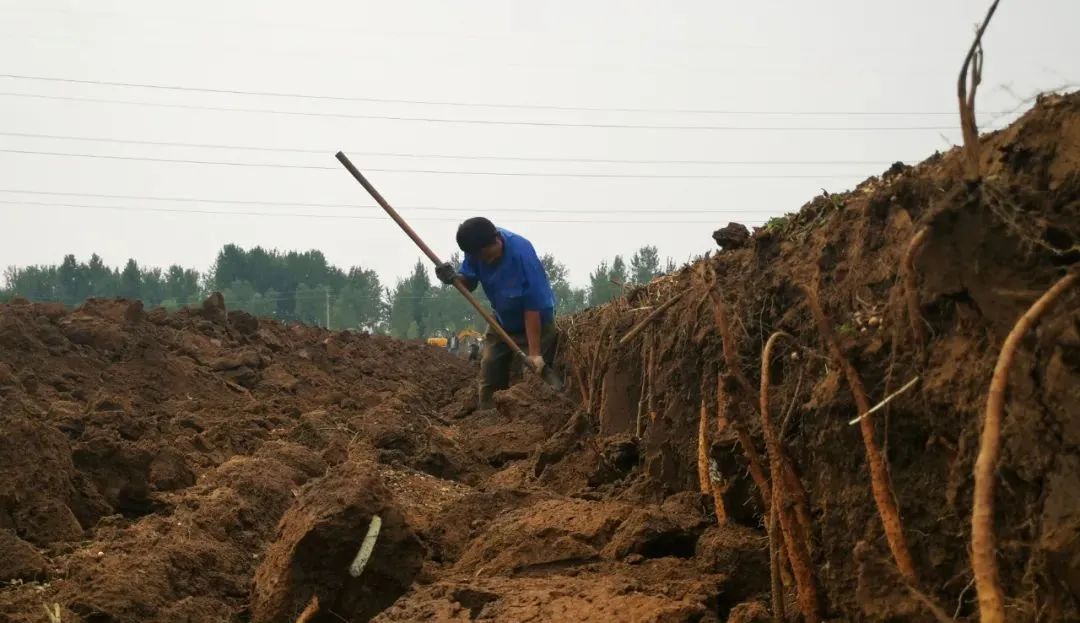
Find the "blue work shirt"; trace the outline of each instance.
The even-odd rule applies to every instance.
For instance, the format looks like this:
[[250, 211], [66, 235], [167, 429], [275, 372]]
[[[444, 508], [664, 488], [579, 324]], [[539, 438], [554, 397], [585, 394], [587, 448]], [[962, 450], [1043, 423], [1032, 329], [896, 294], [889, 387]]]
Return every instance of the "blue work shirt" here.
[[507, 332], [520, 334], [525, 332], [524, 311], [540, 311], [542, 326], [554, 321], [554, 296], [545, 270], [532, 244], [525, 238], [501, 228], [496, 228], [504, 243], [502, 257], [493, 264], [486, 264], [467, 253], [459, 271], [468, 281], [482, 285], [485, 294], [491, 302], [498, 321]]

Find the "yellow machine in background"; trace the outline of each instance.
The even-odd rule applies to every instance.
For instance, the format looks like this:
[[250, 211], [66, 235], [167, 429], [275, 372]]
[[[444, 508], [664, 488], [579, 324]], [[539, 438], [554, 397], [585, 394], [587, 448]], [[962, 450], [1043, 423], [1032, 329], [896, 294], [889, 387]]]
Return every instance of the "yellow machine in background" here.
[[479, 359], [480, 353], [484, 339], [484, 335], [470, 327], [459, 332], [455, 335], [449, 338], [443, 337], [435, 337], [427, 338], [426, 343], [431, 346], [449, 349], [451, 353], [470, 360]]

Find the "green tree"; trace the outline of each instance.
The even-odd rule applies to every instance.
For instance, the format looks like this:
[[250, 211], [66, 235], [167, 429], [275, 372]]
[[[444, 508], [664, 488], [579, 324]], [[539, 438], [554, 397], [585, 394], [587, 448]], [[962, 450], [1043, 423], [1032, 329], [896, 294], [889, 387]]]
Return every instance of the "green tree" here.
[[165, 297], [165, 282], [161, 268], [154, 268], [150, 269], [142, 269], [141, 276], [140, 298], [147, 307], [155, 306], [161, 302]]
[[329, 291], [329, 286], [314, 286], [310, 287], [301, 282], [295, 290], [295, 298], [294, 319], [309, 324], [321, 326], [326, 325], [326, 308]]
[[621, 287], [628, 283], [628, 277], [626, 264], [621, 255], [616, 255], [612, 262], [608, 280], [621, 291]]
[[630, 260], [630, 279], [632, 283], [643, 284], [649, 283], [653, 279], [661, 274], [660, 259], [656, 246], [646, 245], [637, 250]]
[[383, 289], [377, 274], [371, 270], [354, 267], [346, 275], [344, 285], [334, 299], [332, 315], [332, 328], [339, 329], [351, 328], [375, 331], [385, 315], [386, 311], [383, 299]]
[[119, 285], [117, 272], [105, 265], [101, 257], [94, 253], [87, 264], [86, 273], [88, 296], [104, 297], [117, 295]]
[[178, 265], [171, 265], [164, 274], [164, 295], [180, 306], [193, 304], [197, 303], [200, 295], [200, 276], [198, 271], [184, 268]]
[[613, 298], [614, 286], [609, 282], [610, 274], [610, 268], [606, 260], [602, 260], [598, 267], [589, 275], [588, 306], [595, 306], [608, 302]]
[[408, 337], [414, 324], [418, 338], [429, 335], [428, 317], [430, 312], [429, 305], [432, 298], [432, 283], [426, 266], [423, 260], [418, 260], [410, 276], [398, 282], [390, 295], [389, 328], [392, 336], [403, 338]]
[[586, 292], [582, 289], [574, 289], [568, 281], [568, 271], [564, 264], [558, 261], [550, 254], [545, 254], [541, 259], [548, 276], [556, 302], [556, 314], [570, 314], [581, 310], [585, 307]]
[[258, 294], [252, 284], [244, 280], [237, 280], [222, 292], [226, 305], [227, 309], [240, 310], [252, 313], [254, 298]]
[[252, 297], [249, 312], [259, 318], [272, 318], [276, 316], [279, 295], [277, 291], [270, 289], [262, 293], [257, 293]]
[[129, 259], [120, 275], [120, 281], [117, 295], [123, 298], [130, 299], [137, 299], [141, 297], [142, 278], [142, 274], [137, 263], [134, 259]]

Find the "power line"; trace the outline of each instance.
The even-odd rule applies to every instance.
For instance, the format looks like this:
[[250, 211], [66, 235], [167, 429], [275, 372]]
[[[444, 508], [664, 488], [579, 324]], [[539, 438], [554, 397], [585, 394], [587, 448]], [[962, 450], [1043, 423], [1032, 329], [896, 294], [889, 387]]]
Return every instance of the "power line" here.
[[849, 132], [872, 131], [950, 131], [959, 129], [957, 125], [941, 126], [886, 126], [882, 127], [842, 126], [757, 126], [675, 125], [653, 124], [581, 123], [479, 119], [457, 119], [433, 117], [315, 112], [260, 108], [243, 108], [187, 104], [182, 104], [38, 94], [19, 92], [0, 92], [0, 96], [53, 100], [142, 106], [174, 109], [283, 115], [309, 117], [400, 121], [434, 123], [501, 126], [584, 128], [611, 129], [725, 131], [840, 131]]
[[[236, 212], [212, 210], [119, 206], [9, 200], [0, 200], [0, 204], [22, 206], [47, 207], [61, 207], [100, 210], [111, 210], [131, 212], [146, 212], [238, 216], [283, 217], [386, 221], [384, 216], [297, 213], [261, 212]], [[561, 219], [555, 220], [513, 219], [513, 222], [540, 224], [598, 224], [611, 225], [612, 219]], [[625, 220], [619, 219], [618, 225], [637, 224], [686, 224], [715, 225], [717, 221], [675, 221], [667, 219], [661, 220]], [[458, 222], [459, 219], [431, 217], [418, 217], [411, 220], [433, 222]], [[745, 221], [746, 224], [759, 224], [764, 221]]]
[[[162, 196], [92, 193], [83, 193], [0, 188], [0, 193], [65, 196], [73, 197], [163, 201], [174, 202], [298, 207], [341, 208], [379, 208], [377, 205], [338, 203], [287, 202], [279, 201], [229, 200], [194, 197], [170, 197]], [[661, 214], [759, 214], [762, 210], [740, 209], [621, 209], [616, 212], [583, 207], [569, 209], [547, 208], [531, 208], [516, 210], [500, 208], [497, 213], [563, 213], [567, 214], [592, 213], [617, 215], [630, 213]], [[429, 206], [398, 206], [403, 209], [449, 212], [474, 213], [479, 211], [475, 208], [449, 208]]]
[[[409, 169], [393, 169], [365, 167], [365, 171], [387, 173], [437, 174], [479, 176], [540, 177], [599, 178], [649, 179], [854, 179], [865, 177], [865, 174], [856, 173], [843, 175], [735, 175], [693, 174], [629, 174], [510, 172]], [[0, 153], [115, 160], [224, 166], [340, 171], [340, 167], [334, 166], [218, 161], [131, 156], [10, 149], [0, 149]]]
[[759, 116], [948, 116], [958, 115], [956, 111], [786, 111], [759, 111], [731, 109], [656, 108], [638, 107], [601, 107], [473, 102], [442, 100], [381, 98], [332, 95], [315, 95], [291, 92], [269, 91], [257, 91], [186, 86], [151, 83], [142, 83], [39, 76], [20, 74], [0, 74], [2, 78], [59, 83], [175, 91], [329, 101], [379, 103], [501, 109], [546, 110], [573, 112], [606, 112], [629, 113], [744, 115]]
[[[618, 159], [476, 155], [462, 155], [396, 152], [368, 152], [345, 149], [348, 153], [359, 156], [472, 160], [614, 164], [677, 164], [710, 165], [890, 165], [898, 160], [792, 160], [788, 161], [770, 160], [710, 160], [680, 159]], [[172, 141], [156, 141], [102, 137], [93, 137], [36, 133], [0, 131], [0, 136], [124, 144], [137, 145], [192, 148], [225, 149], [248, 151], [314, 154], [323, 155], [338, 151], [338, 147], [324, 149], [236, 145], [211, 143], [195, 143]]]

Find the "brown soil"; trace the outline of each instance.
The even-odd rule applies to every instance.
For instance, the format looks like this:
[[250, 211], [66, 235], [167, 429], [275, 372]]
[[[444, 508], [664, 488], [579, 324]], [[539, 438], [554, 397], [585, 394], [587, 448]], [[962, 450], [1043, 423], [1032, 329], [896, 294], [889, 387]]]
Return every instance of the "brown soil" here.
[[[377, 337], [260, 322], [211, 297], [201, 309], [171, 314], [123, 301], [91, 301], [77, 310], [16, 301], [0, 309], [0, 621], [37, 622], [58, 605], [63, 621], [587, 621], [770, 621], [770, 557], [760, 498], [732, 427], [717, 430], [717, 373], [729, 397], [725, 420], [741, 424], [764, 456], [756, 388], [762, 345], [776, 329], [792, 334], [771, 363], [771, 411], [809, 503], [810, 557], [827, 619], [875, 621], [933, 621], [928, 602], [965, 621], [976, 616], [969, 558], [972, 473], [986, 391], [999, 346], [1017, 317], [1080, 256], [1080, 96], [1046, 98], [1011, 128], [983, 138], [984, 182], [980, 189], [962, 183], [958, 153], [941, 154], [915, 167], [896, 166], [847, 194], [818, 197], [783, 223], [731, 244], [714, 256], [573, 319], [562, 355], [572, 386], [561, 396], [531, 378], [496, 396], [496, 410], [475, 411], [474, 368], [436, 348]], [[1011, 621], [1080, 619], [1080, 295], [1072, 291], [1026, 337], [1011, 375], [995, 513], [1002, 575]], [[919, 383], [873, 416], [920, 581], [906, 588], [892, 561], [871, 492], [852, 395], [805, 305], [803, 285], [813, 285], [873, 403], [918, 376]], [[718, 526], [713, 500], [699, 492], [697, 445], [701, 401], [709, 413], [709, 449], [729, 521]], [[900, 267], [913, 234], [925, 226], [929, 234], [914, 256], [915, 305], [927, 336], [920, 345], [912, 329]], [[727, 368], [707, 295], [715, 287], [728, 307], [739, 371]], [[675, 291], [685, 295], [639, 337], [620, 347], [617, 338]], [[356, 578], [348, 572], [375, 515], [382, 525], [370, 560]], [[788, 620], [797, 620], [796, 586], [786, 564], [780, 574]], [[642, 378], [649, 349], [654, 361], [651, 415]]]

